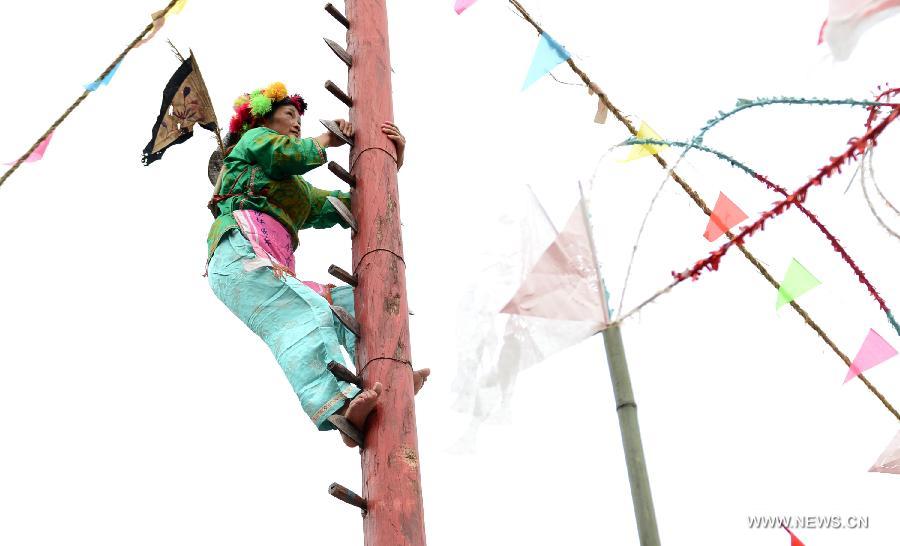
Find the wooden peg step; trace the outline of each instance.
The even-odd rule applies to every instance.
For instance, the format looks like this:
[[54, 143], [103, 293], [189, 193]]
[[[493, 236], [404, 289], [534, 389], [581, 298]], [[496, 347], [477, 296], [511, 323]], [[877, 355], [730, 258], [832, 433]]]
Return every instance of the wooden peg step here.
[[349, 53], [345, 49], [335, 42], [327, 38], [323, 38], [332, 51], [346, 64], [348, 68], [352, 67], [352, 59]]
[[349, 95], [346, 94], [346, 93], [330, 80], [327, 80], [325, 84], [325, 89], [331, 93], [348, 107], [352, 108], [353, 102]]
[[344, 14], [339, 11], [333, 4], [329, 3], [325, 5], [325, 10], [341, 24], [348, 29], [351, 27], [349, 21]]
[[363, 385], [361, 378], [344, 366], [332, 360], [327, 366], [327, 369], [338, 379], [355, 385], [362, 389]]
[[358, 284], [358, 280], [356, 276], [352, 275], [341, 268], [335, 265], [331, 265], [328, 269], [328, 273], [345, 283], [351, 286], [356, 287]]
[[360, 337], [360, 330], [359, 325], [355, 318], [342, 307], [334, 305], [330, 305], [331, 310], [342, 324], [358, 338]]
[[338, 164], [333, 161], [328, 163], [328, 169], [339, 178], [349, 185], [352, 189], [356, 187], [356, 177], [347, 171], [342, 167]]
[[354, 145], [354, 140], [350, 137], [344, 134], [339, 127], [334, 121], [330, 120], [325, 120], [319, 119], [320, 122], [327, 130], [335, 135], [344, 142], [352, 146]]
[[361, 449], [363, 446], [363, 435], [344, 415], [334, 414], [326, 418], [335, 428], [349, 437], [358, 444]]
[[351, 229], [355, 234], [358, 230], [358, 226], [356, 221], [349, 209], [336, 197], [332, 196], [327, 196], [327, 200], [332, 204], [336, 211], [350, 226]]
[[359, 508], [365, 513], [367, 510], [367, 505], [366, 500], [347, 488], [337, 483], [332, 483], [329, 487], [328, 491], [330, 495], [346, 503]]

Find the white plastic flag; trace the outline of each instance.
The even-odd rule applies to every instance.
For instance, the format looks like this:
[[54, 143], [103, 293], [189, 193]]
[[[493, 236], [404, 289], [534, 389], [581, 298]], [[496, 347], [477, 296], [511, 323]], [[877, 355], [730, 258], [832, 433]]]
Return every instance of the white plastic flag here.
[[608, 312], [590, 244], [585, 216], [579, 204], [563, 231], [558, 233], [531, 192], [523, 200], [519, 217], [508, 214], [498, 229], [491, 230], [493, 251], [479, 258], [482, 265], [477, 282], [462, 299], [457, 323], [458, 371], [452, 390], [458, 396], [453, 409], [472, 416], [469, 427], [456, 449], [471, 450], [480, 425], [487, 421], [503, 421], [507, 415], [518, 374], [556, 353], [597, 333], [608, 320]]

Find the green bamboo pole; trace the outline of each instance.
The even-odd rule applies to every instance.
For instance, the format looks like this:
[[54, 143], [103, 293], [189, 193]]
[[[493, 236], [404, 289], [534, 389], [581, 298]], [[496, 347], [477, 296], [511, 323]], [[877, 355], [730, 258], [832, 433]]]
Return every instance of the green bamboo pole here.
[[[602, 331], [613, 389], [625, 457], [637, 527], [641, 546], [659, 546], [660, 542], [646, 464], [644, 456], [637, 414], [637, 407], [632, 389], [620, 326], [615, 325]], [[608, 308], [590, 221], [583, 189], [579, 181], [580, 201], [594, 262], [598, 276], [600, 297], [603, 306], [605, 320], [609, 323]]]
[[616, 325], [602, 331], [613, 389], [629, 479], [633, 504], [641, 546], [659, 546], [660, 542], [646, 464], [639, 427], [636, 404], [630, 380], [620, 326]]

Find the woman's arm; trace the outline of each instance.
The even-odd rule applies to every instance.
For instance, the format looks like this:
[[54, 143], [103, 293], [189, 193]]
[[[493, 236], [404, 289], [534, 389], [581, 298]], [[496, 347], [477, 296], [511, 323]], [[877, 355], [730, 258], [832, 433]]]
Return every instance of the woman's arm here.
[[245, 153], [250, 161], [259, 165], [272, 177], [278, 179], [285, 178], [292, 175], [300, 175], [325, 163], [327, 159], [325, 149], [316, 139], [308, 138], [298, 139], [291, 136], [282, 135], [269, 129], [259, 128], [250, 130], [245, 136], [248, 140]]
[[339, 225], [345, 228], [350, 226], [337, 211], [327, 197], [331, 196], [337, 198], [349, 209], [351, 208], [350, 197], [349, 193], [336, 190], [325, 190], [314, 187], [306, 183], [309, 187], [310, 193], [310, 213], [301, 229], [312, 228], [320, 229], [324, 228], [328, 228]]

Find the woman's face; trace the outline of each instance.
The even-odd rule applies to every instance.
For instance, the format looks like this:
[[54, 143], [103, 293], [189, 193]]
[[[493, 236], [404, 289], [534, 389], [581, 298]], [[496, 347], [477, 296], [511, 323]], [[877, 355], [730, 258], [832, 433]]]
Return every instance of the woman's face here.
[[283, 135], [299, 138], [301, 129], [299, 113], [294, 105], [283, 105], [278, 107], [270, 118], [264, 122], [265, 126]]

